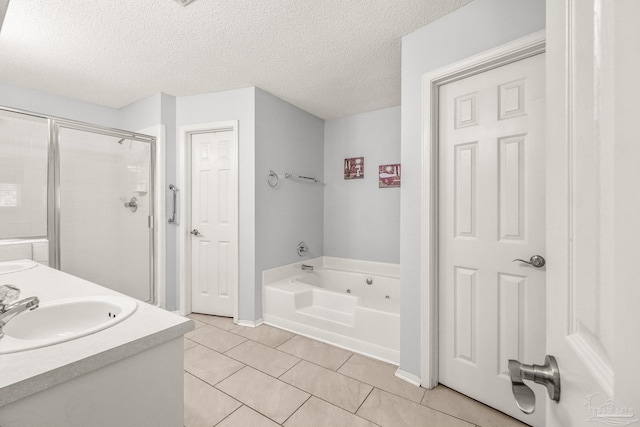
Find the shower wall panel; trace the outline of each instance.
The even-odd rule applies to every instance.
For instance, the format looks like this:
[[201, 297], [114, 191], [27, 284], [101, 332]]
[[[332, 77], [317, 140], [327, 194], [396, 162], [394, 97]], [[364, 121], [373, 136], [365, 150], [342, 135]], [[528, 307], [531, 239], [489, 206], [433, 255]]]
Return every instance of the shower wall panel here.
[[[149, 144], [127, 140], [118, 143], [118, 138], [63, 128], [60, 135], [60, 253], [62, 270], [147, 302], [152, 299], [149, 274], [150, 252], [148, 220], [149, 212]], [[137, 211], [133, 211], [124, 205], [134, 196], [137, 200]]]
[[48, 133], [47, 120], [0, 111], [0, 239], [47, 237], [47, 143]]

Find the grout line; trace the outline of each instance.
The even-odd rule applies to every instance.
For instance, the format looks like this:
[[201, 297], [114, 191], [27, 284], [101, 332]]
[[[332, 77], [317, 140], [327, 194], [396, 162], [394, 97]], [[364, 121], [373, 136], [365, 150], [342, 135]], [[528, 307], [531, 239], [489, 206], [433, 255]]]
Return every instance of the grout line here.
[[354, 412], [354, 416], [358, 412], [364, 403], [371, 395], [375, 389], [375, 387], [372, 387], [372, 388], [365, 398], [363, 400], [356, 410]]
[[244, 366], [233, 372], [228, 375], [214, 384], [213, 384], [209, 382], [203, 378], [200, 377], [196, 374], [192, 372], [187, 370], [186, 368], [182, 369], [189, 374], [199, 379], [212, 387], [215, 387], [216, 385], [230, 377], [246, 367], [247, 365], [242, 364], [244, 365]]
[[295, 413], [299, 411], [302, 406], [314, 396], [314, 395], [310, 393], [306, 393], [309, 394], [309, 397], [293, 411], [280, 425], [284, 425]]
[[236, 412], [245, 405], [242, 402], [238, 401], [240, 404], [240, 406], [227, 415], [217, 423], [214, 426], [214, 427], [220, 424], [229, 417]]
[[273, 377], [287, 384], [292, 385], [284, 381], [279, 379], [292, 369], [303, 361], [304, 360], [299, 358], [298, 362], [297, 362], [289, 368], [279, 376], [277, 377]]
[[337, 372], [355, 355], [352, 352], [349, 357], [334, 371]]
[[[295, 334], [293, 334], [293, 336], [289, 338], [282, 343], [276, 347], [276, 349], [281, 346], [288, 342], [299, 335]], [[290, 332], [288, 331], [287, 331], [285, 332]], [[280, 351], [282, 351], [281, 349]]]

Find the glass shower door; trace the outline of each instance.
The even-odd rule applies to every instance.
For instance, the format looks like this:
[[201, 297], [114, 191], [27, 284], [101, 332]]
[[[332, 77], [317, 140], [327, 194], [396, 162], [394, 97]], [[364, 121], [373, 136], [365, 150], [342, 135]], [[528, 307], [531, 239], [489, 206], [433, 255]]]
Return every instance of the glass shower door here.
[[61, 270], [141, 300], [154, 302], [153, 270], [152, 199], [151, 179], [152, 173], [152, 146], [150, 142], [136, 140], [79, 129], [59, 127], [57, 144], [58, 172], [58, 255]]

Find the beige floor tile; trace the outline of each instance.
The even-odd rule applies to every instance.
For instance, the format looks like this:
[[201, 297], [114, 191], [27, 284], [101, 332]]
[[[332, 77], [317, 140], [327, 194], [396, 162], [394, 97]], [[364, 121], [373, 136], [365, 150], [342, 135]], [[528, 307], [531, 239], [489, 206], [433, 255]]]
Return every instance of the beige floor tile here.
[[270, 376], [250, 367], [246, 367], [216, 385], [217, 388], [240, 401], [255, 410], [267, 416], [278, 423], [282, 423], [309, 398], [308, 394]]
[[457, 392], [442, 385], [440, 385], [435, 388], [427, 391], [421, 403], [429, 407], [475, 424], [482, 427], [523, 427], [527, 425], [507, 415], [481, 403], [467, 397]]
[[294, 336], [292, 333], [266, 325], [260, 325], [260, 326], [253, 328], [252, 327], [238, 326], [230, 331], [234, 333], [274, 348], [282, 344]]
[[277, 347], [277, 349], [335, 371], [354, 353], [348, 351], [325, 343], [301, 336], [296, 336]]
[[217, 427], [276, 427], [280, 426], [273, 421], [244, 405], [220, 423], [215, 426]]
[[359, 416], [384, 427], [431, 427], [435, 426], [458, 427], [475, 427], [467, 422], [453, 417], [379, 389], [374, 389], [357, 412]]
[[408, 399], [420, 403], [425, 393], [425, 389], [411, 384], [396, 377], [395, 372], [398, 367], [379, 361], [355, 354], [337, 371], [358, 380]]
[[237, 361], [198, 344], [197, 346], [185, 351], [184, 356], [184, 369], [188, 372], [209, 384], [214, 385], [236, 372], [244, 367], [244, 364]]
[[351, 412], [355, 412], [372, 390], [371, 386], [325, 368], [316, 365], [306, 361], [302, 361], [280, 377], [281, 380], [303, 390], [344, 409]]
[[240, 344], [247, 340], [237, 335], [212, 326], [206, 325], [204, 327], [191, 331], [185, 335], [186, 338], [208, 347], [219, 352], [224, 352]]
[[195, 346], [199, 344], [196, 343], [186, 338], [183, 339], [184, 346], [184, 350], [186, 350]]
[[329, 403], [328, 403], [313, 396], [283, 424], [287, 427], [375, 427], [375, 424], [368, 421]]
[[301, 360], [290, 355], [254, 341], [249, 340], [226, 352], [226, 355], [261, 371], [277, 378]]
[[194, 320], [229, 331], [237, 326], [233, 322], [233, 318], [229, 317], [225, 317], [208, 315], [195, 313], [193, 313], [187, 316]]
[[184, 377], [184, 423], [186, 427], [212, 426], [219, 422], [241, 406], [239, 402], [216, 389], [208, 384], [185, 372]]
[[190, 320], [193, 320], [195, 325], [195, 329], [197, 329], [206, 326], [206, 323], [200, 321], [192, 318], [190, 316], [186, 316], [192, 319]]

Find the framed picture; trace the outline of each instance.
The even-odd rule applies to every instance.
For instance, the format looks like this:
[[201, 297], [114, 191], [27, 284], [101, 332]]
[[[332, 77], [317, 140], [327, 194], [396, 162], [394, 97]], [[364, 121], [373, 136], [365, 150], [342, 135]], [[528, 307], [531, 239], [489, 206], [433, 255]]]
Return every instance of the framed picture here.
[[344, 179], [360, 179], [364, 178], [364, 157], [357, 157], [353, 158], [349, 158], [345, 159], [344, 164]]
[[379, 165], [379, 188], [389, 188], [400, 187], [401, 183], [401, 164], [391, 164], [389, 165]]

